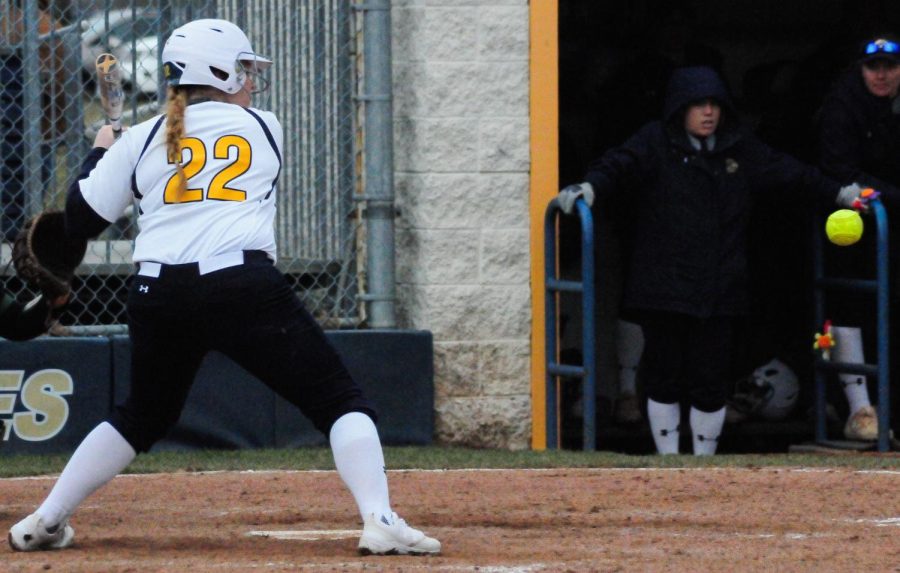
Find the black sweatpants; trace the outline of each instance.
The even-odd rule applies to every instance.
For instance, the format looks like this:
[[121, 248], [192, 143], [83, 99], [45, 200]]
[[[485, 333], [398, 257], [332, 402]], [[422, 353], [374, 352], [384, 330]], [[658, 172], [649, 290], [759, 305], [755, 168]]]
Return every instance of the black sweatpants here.
[[657, 402], [667, 404], [678, 403], [686, 400], [694, 407], [705, 412], [714, 412], [725, 406], [734, 351], [735, 317], [715, 316], [707, 318], [699, 318], [681, 314], [662, 312], [642, 312], [641, 319], [645, 342], [643, 358], [644, 381], [647, 397]]
[[130, 394], [124, 403], [117, 408], [109, 421], [139, 453], [147, 450], [177, 422], [200, 364], [206, 354], [213, 350], [223, 353], [297, 407], [327, 436], [334, 421], [350, 411], [360, 411], [376, 419], [374, 410], [348, 372], [321, 328], [306, 310], [283, 276], [262, 251], [247, 251], [242, 264], [200, 275], [198, 264], [163, 265], [158, 277], [135, 275], [130, 291], [127, 305], [132, 357]]

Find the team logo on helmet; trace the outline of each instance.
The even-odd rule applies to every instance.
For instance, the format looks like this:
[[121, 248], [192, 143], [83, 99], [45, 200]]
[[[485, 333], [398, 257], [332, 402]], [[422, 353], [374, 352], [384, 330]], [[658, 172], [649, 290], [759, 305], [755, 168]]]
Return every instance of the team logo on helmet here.
[[179, 81], [182, 75], [183, 69], [174, 62], [166, 62], [163, 66], [163, 74], [168, 85], [179, 85]]

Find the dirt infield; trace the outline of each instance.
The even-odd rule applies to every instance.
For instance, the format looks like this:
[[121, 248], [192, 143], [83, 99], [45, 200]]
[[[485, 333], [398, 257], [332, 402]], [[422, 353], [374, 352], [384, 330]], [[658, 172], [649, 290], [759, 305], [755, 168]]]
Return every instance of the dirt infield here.
[[[741, 469], [587, 469], [390, 472], [393, 505], [402, 516], [441, 540], [445, 551], [440, 557], [361, 557], [355, 552], [360, 521], [350, 497], [333, 472], [255, 472], [122, 476], [89, 499], [75, 517], [76, 545], [64, 551], [26, 554], [0, 549], [0, 571], [171, 572], [244, 571], [479, 571], [483, 572], [588, 571], [900, 571], [900, 472], [833, 469]], [[5, 529], [34, 508], [54, 481], [49, 478], [0, 480], [0, 525]]]

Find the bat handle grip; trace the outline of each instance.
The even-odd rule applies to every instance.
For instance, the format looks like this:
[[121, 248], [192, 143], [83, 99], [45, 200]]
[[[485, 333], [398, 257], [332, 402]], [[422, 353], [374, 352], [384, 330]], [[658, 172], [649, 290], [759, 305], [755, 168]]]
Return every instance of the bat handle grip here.
[[116, 120], [111, 122], [112, 129], [114, 138], [118, 140], [121, 135], [123, 130], [122, 129], [121, 120]]

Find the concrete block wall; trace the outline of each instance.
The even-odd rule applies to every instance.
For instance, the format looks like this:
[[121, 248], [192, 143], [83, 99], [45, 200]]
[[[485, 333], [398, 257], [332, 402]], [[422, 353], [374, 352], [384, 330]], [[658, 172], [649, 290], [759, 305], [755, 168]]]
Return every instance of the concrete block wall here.
[[530, 365], [531, 296], [529, 238], [529, 9], [527, 0], [394, 0], [392, 4], [394, 99], [395, 187], [400, 215], [397, 220], [398, 326], [428, 330], [434, 335], [436, 436], [439, 442], [480, 447], [528, 448], [531, 434]]

